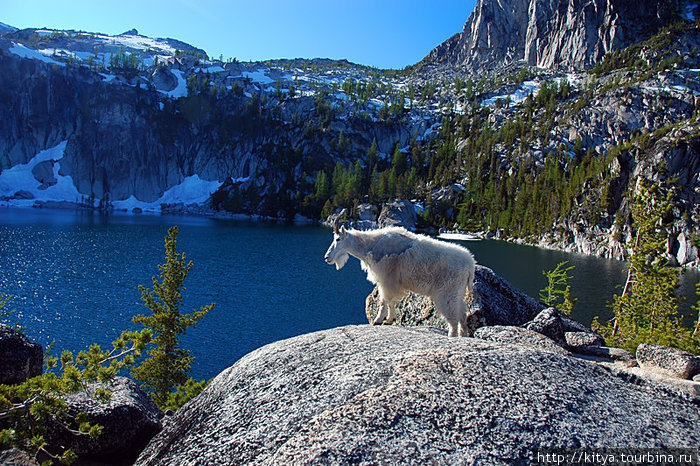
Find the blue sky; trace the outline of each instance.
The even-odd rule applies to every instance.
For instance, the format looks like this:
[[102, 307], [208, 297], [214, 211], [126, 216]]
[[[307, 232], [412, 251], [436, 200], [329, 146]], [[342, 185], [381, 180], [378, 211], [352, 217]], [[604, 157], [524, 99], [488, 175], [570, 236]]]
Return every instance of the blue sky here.
[[477, 0], [353, 0], [349, 1], [325, 0], [235, 0], [231, 1], [217, 0], [109, 0], [0, 0], [0, 22], [21, 28], [36, 27], [83, 30], [114, 35], [136, 27], [141, 34], [153, 37], [169, 37], [181, 40], [203, 49], [212, 57], [235, 58], [242, 60], [262, 60], [270, 58], [344, 58], [357, 63], [383, 68], [401, 68], [415, 63], [428, 54], [430, 50], [455, 33], [461, 31]]

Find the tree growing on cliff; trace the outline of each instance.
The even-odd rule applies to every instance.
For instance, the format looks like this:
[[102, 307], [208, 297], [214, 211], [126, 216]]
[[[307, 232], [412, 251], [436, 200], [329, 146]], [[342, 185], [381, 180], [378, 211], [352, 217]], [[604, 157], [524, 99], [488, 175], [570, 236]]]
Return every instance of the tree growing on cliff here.
[[153, 289], [139, 286], [142, 300], [151, 313], [150, 315], [138, 314], [131, 320], [152, 330], [154, 346], [147, 350], [148, 358], [132, 370], [133, 377], [142, 383], [143, 388], [150, 393], [156, 404], [162, 409], [177, 409], [203, 389], [205, 385], [187, 378], [194, 358], [190, 352], [180, 347], [180, 338], [189, 328], [194, 326], [215, 306], [214, 302], [188, 314], [182, 314], [180, 310], [183, 300], [181, 291], [185, 280], [193, 265], [192, 261], [187, 262], [185, 253], [177, 253], [177, 245], [178, 227], [174, 226], [168, 230], [168, 234], [165, 238], [165, 250], [166, 262], [158, 266], [160, 273], [158, 278], [152, 277]]
[[678, 313], [679, 297], [675, 294], [679, 284], [679, 270], [668, 266], [665, 254], [668, 235], [666, 220], [672, 208], [673, 189], [663, 189], [658, 185], [640, 179], [632, 207], [632, 220], [635, 231], [629, 262], [627, 278], [622, 293], [615, 297], [611, 306], [614, 316], [612, 321], [602, 326], [595, 318], [594, 327], [604, 336], [609, 345], [621, 347], [634, 352], [640, 343], [653, 343], [671, 346], [697, 353], [700, 349], [700, 335], [685, 327]]

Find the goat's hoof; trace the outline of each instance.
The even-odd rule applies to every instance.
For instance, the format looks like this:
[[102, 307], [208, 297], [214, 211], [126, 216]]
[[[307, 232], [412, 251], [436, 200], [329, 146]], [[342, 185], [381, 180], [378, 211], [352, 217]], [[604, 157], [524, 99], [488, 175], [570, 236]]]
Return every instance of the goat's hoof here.
[[381, 325], [384, 321], [385, 320], [375, 319], [372, 323], [372, 325]]
[[394, 320], [385, 320], [383, 323], [383, 325], [392, 325], [394, 322]]

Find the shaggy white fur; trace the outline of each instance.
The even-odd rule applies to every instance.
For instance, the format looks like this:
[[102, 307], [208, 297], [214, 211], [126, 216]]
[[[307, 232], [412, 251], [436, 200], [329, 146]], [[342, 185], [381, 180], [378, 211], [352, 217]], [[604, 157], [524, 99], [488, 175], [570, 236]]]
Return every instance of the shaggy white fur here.
[[351, 255], [359, 259], [363, 270], [367, 271], [367, 279], [378, 286], [382, 307], [372, 324], [391, 324], [396, 319], [395, 306], [407, 290], [430, 297], [438, 311], [448, 323], [450, 336], [467, 335], [467, 308], [465, 300], [467, 295], [472, 298], [475, 261], [470, 251], [458, 245], [439, 241], [429, 237], [412, 233], [400, 227], [392, 227], [370, 231], [347, 230], [336, 225], [334, 229], [334, 239], [325, 255], [325, 261], [339, 269], [343, 267]]

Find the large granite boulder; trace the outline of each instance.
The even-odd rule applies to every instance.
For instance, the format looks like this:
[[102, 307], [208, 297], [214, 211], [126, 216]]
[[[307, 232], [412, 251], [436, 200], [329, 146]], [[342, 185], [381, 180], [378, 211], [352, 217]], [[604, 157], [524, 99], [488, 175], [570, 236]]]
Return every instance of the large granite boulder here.
[[550, 307], [543, 310], [532, 320], [524, 325], [524, 327], [542, 334], [552, 339], [560, 345], [575, 351], [577, 348], [585, 346], [601, 346], [605, 344], [602, 336], [553, 307]]
[[700, 356], [694, 355], [688, 352], [673, 348], [660, 345], [643, 343], [638, 346], [636, 353], [636, 358], [638, 363], [643, 369], [682, 379], [692, 379], [696, 374], [700, 373]]
[[[85, 435], [78, 435], [60, 422], [49, 426], [48, 444], [72, 448], [82, 459], [107, 460], [112, 464], [131, 463], [153, 436], [159, 432], [162, 426], [162, 413], [147, 394], [132, 380], [125, 377], [116, 377], [107, 384], [92, 384], [84, 391], [64, 396], [68, 409], [68, 417], [73, 418], [80, 413], [86, 413], [88, 422], [101, 425], [103, 429], [102, 434], [96, 438], [92, 439]], [[110, 402], [102, 403], [92, 396], [97, 388], [107, 388], [111, 393]]]
[[22, 333], [4, 324], [0, 324], [0, 384], [18, 384], [23, 382], [30, 378], [41, 375], [43, 367], [43, 350], [42, 346], [32, 341]]
[[377, 222], [379, 228], [395, 226], [399, 226], [411, 231], [415, 231], [417, 220], [417, 216], [414, 205], [409, 200], [397, 200], [392, 202], [385, 204], [382, 209]]
[[[546, 306], [542, 303], [523, 293], [487, 267], [476, 265], [474, 283], [475, 291], [475, 298], [470, 302], [468, 326], [472, 332], [477, 328], [484, 326], [502, 325], [509, 326], [520, 326], [534, 319]], [[410, 292], [396, 305], [397, 317], [395, 321], [395, 325], [406, 326], [415, 326], [420, 325], [447, 329], [447, 324], [436, 311], [430, 298]], [[379, 296], [376, 286], [366, 301], [366, 313], [369, 323], [373, 320], [379, 310]]]
[[312, 333], [270, 344], [247, 355], [216, 377], [202, 394], [177, 411], [137, 459], [136, 465], [220, 464], [529, 464], [540, 450], [555, 448], [618, 448], [632, 446], [643, 448], [696, 447], [700, 442], [698, 399], [652, 383], [632, 384], [587, 361], [526, 346], [443, 336], [432, 329], [391, 326], [349, 326]]

